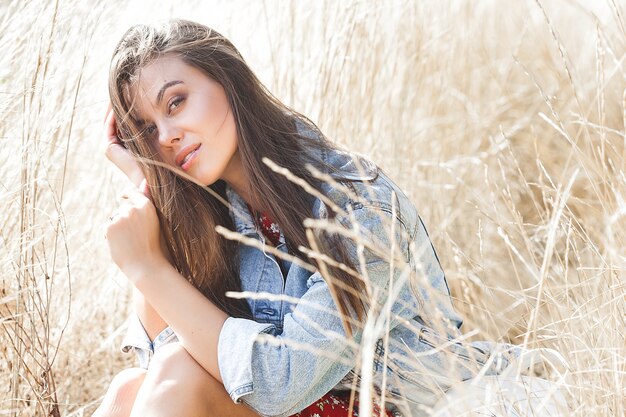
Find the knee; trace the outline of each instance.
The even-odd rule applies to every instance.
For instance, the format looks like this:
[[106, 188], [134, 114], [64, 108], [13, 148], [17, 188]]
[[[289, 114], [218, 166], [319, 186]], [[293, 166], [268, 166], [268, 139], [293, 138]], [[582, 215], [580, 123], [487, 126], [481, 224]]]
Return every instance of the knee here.
[[113, 417], [122, 416], [126, 417], [129, 413], [138, 391], [146, 375], [146, 370], [139, 368], [129, 368], [121, 371], [114, 376], [104, 397], [102, 402], [98, 408], [91, 417]]
[[[174, 406], [179, 411], [187, 407], [208, 412], [211, 406], [211, 400], [214, 396], [215, 391], [220, 387], [223, 392], [224, 387], [203, 368], [194, 359], [180, 343], [174, 342], [162, 346], [154, 355], [150, 363], [146, 377], [146, 396], [145, 400], [151, 404], [150, 406], [166, 409]], [[178, 404], [181, 400], [185, 404]]]
[[194, 366], [195, 363], [198, 367], [199, 366], [179, 341], [161, 346], [154, 354], [152, 358], [148, 369], [149, 373], [164, 377], [173, 377], [178, 374], [183, 370]]
[[132, 401], [135, 397], [143, 381], [147, 370], [139, 368], [129, 368], [121, 371], [114, 377], [106, 394], [105, 394], [111, 402], [118, 403]]
[[121, 371], [115, 375], [111, 383], [111, 387], [115, 387], [117, 391], [126, 391], [132, 389], [138, 388], [143, 380], [146, 374], [147, 370], [140, 368], [128, 368]]

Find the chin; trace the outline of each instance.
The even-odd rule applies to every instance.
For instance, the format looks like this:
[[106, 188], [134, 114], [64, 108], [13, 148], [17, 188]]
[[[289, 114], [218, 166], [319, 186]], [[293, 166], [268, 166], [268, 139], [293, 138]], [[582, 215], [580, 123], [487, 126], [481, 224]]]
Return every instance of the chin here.
[[197, 176], [193, 175], [197, 182], [201, 184], [205, 187], [211, 186], [212, 185], [216, 183], [219, 179], [219, 177], [210, 175], [201, 175]]

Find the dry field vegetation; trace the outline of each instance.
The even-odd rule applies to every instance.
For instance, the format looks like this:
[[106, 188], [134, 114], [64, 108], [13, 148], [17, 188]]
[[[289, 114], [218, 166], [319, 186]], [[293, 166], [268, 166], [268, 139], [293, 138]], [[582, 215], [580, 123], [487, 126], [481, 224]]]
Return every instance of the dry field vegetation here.
[[421, 1], [205, 2], [157, 5], [152, 2], [14, 1], [0, 2], [0, 179], [1, 240], [0, 263], [0, 416], [90, 416], [114, 374], [135, 361], [117, 351], [130, 307], [131, 286], [110, 261], [102, 228], [114, 207], [125, 180], [103, 156], [99, 142], [107, 98], [106, 79], [111, 50], [128, 25], [173, 16], [198, 20], [229, 36], [271, 91], [316, 122], [329, 137], [374, 159], [411, 196], [427, 225], [451, 285], [457, 307], [466, 317], [464, 330], [477, 338], [558, 349], [569, 362], [569, 369], [559, 370], [561, 381], [571, 389], [573, 416], [624, 416], [626, 412], [626, 249], [626, 2], [619, 0]]

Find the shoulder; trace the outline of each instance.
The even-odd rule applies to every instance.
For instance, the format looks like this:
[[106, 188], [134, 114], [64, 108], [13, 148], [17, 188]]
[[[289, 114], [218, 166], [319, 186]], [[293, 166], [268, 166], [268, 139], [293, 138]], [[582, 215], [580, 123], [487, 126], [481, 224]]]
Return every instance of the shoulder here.
[[[393, 218], [398, 221], [405, 230], [410, 233], [415, 231], [418, 221], [418, 213], [416, 208], [404, 191], [377, 166], [370, 160], [360, 156], [364, 161], [370, 164], [368, 169], [360, 174], [356, 171], [352, 171], [350, 176], [346, 178], [336, 177], [328, 178], [321, 185], [321, 190], [335, 206], [345, 213], [352, 212], [358, 218], [368, 218], [378, 216]], [[316, 218], [328, 218], [328, 204], [318, 198], [315, 203], [313, 213]], [[344, 216], [338, 216], [338, 220], [343, 222], [347, 220]]]
[[374, 179], [378, 174], [378, 168], [376, 164], [363, 155], [355, 152], [351, 152], [337, 144], [328, 140], [318, 128], [312, 122], [294, 118], [293, 121], [298, 135], [301, 141], [302, 149], [301, 159], [304, 164], [311, 165], [334, 179], [357, 181]]
[[410, 261], [409, 247], [417, 235], [420, 220], [415, 206], [400, 187], [396, 184], [377, 166], [375, 175], [368, 174], [358, 179], [328, 178], [321, 186], [322, 192], [326, 198], [315, 198], [312, 215], [317, 219], [331, 220], [334, 225], [340, 228], [336, 230], [341, 236], [355, 256], [359, 246], [364, 250], [367, 263], [386, 259], [391, 248], [403, 255], [403, 261]]
[[[295, 123], [298, 133], [311, 141], [306, 153], [308, 160], [319, 162], [317, 175], [320, 191], [325, 198], [315, 197], [312, 212], [314, 218], [325, 219], [329, 217], [329, 213], [337, 211], [341, 213], [354, 212], [353, 217], [364, 222], [367, 228], [374, 230], [379, 223], [375, 218], [387, 218], [396, 220], [409, 235], [413, 235], [417, 227], [418, 215], [416, 208], [401, 188], [386, 175], [378, 165], [365, 155], [344, 149], [333, 143], [328, 142], [318, 130], [296, 118]], [[337, 213], [337, 220], [345, 225], [351, 220], [344, 215]]]

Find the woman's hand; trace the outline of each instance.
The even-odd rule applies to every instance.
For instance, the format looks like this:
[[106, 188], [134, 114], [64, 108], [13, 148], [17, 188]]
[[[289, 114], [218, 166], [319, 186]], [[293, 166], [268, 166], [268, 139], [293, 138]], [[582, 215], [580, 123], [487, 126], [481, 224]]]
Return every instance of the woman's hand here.
[[152, 267], [160, 264], [167, 259], [161, 248], [161, 237], [159, 221], [156, 210], [150, 199], [143, 194], [137, 187], [131, 186], [122, 194], [120, 206], [111, 217], [106, 229], [105, 237], [108, 243], [112, 259], [129, 279], [134, 283], [147, 271]]
[[105, 116], [104, 126], [103, 145], [105, 156], [118, 167], [131, 181], [136, 187], [140, 187], [141, 183], [146, 178], [140, 166], [129, 150], [125, 148], [117, 133], [117, 124], [110, 102]]
[[[132, 154], [123, 144], [118, 135], [116, 119], [112, 109], [111, 103], [109, 103], [107, 109], [104, 122], [103, 144], [104, 152], [107, 158], [117, 166], [129, 179], [147, 198], [151, 198], [148, 185], [144, 174], [140, 166]], [[160, 241], [161, 249], [167, 260], [171, 262], [171, 257], [165, 241], [161, 233]]]
[[[109, 102], [104, 121], [103, 144], [105, 156], [118, 167], [143, 194], [146, 198], [151, 198], [148, 186], [143, 171], [128, 149], [124, 147], [117, 133], [117, 123], [111, 105]], [[168, 325], [145, 299], [142, 293], [135, 288], [134, 295], [134, 308], [142, 324], [146, 329], [151, 340], [163, 330]], [[116, 242], [119, 238], [117, 230], [121, 226], [115, 223], [124, 221], [116, 218], [118, 216], [112, 216], [112, 220], [107, 229], [107, 239], [112, 257], [118, 265], [130, 264], [126, 269], [136, 269], [124, 273], [133, 281], [133, 276], [141, 272], [141, 262], [132, 267], [132, 260], [120, 258], [118, 253], [125, 250]], [[160, 249], [167, 260], [171, 263], [171, 257], [162, 233], [159, 233]], [[108, 237], [110, 231], [114, 244]], [[153, 246], [154, 242], [149, 242], [147, 246]], [[145, 201], [141, 203], [147, 204]]]

